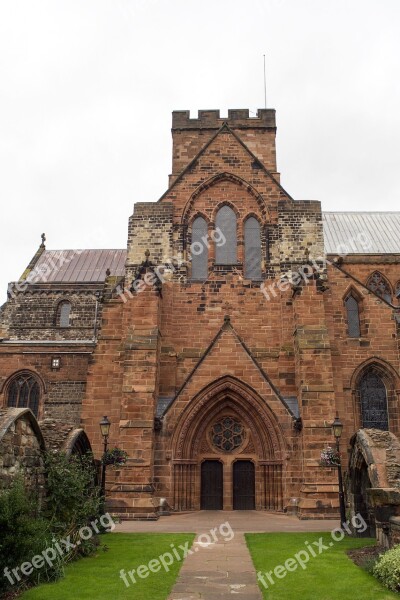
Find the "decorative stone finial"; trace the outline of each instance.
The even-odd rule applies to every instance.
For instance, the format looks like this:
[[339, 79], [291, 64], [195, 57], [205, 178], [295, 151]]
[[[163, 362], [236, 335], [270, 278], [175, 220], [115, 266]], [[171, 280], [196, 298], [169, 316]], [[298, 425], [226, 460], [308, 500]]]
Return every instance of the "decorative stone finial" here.
[[106, 277], [109, 277], [111, 275], [111, 271], [110, 268], [107, 268], [106, 273]]
[[224, 318], [224, 324], [226, 325], [230, 324], [230, 317], [229, 315], [225, 315]]
[[43, 234], [42, 232], [41, 237], [42, 242], [40, 247], [45, 248], [45, 246], [46, 236], [44, 232]]
[[150, 251], [148, 249], [145, 251], [145, 255], [147, 259], [148, 259], [150, 255]]

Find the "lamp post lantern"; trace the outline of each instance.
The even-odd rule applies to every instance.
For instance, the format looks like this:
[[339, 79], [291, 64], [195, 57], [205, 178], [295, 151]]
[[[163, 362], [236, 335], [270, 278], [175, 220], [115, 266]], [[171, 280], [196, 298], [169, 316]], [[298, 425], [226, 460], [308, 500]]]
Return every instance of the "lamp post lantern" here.
[[340, 452], [340, 440], [342, 433], [343, 429], [343, 425], [339, 418], [339, 414], [336, 412], [336, 416], [332, 425], [332, 431], [336, 441], [336, 447], [339, 461], [337, 466], [338, 468], [339, 497], [340, 509], [340, 518], [342, 529], [346, 523], [346, 517], [344, 496], [342, 472]]
[[100, 423], [101, 434], [103, 438], [104, 446], [104, 451], [102, 464], [101, 483], [101, 490], [103, 506], [105, 502], [105, 486], [106, 470], [106, 466], [104, 456], [107, 450], [108, 440], [110, 429], [111, 423], [106, 415], [104, 416]]

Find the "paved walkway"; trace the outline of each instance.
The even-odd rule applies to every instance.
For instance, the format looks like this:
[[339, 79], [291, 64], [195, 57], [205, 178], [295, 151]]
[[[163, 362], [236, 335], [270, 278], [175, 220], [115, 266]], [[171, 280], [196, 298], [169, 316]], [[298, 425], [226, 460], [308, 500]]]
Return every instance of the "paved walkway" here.
[[236, 533], [232, 539], [228, 537], [220, 539], [205, 547], [201, 535], [196, 539], [192, 548], [192, 554], [187, 557], [182, 567], [177, 581], [168, 600], [195, 600], [199, 599], [212, 600], [220, 600], [239, 596], [251, 600], [262, 600], [262, 595], [259, 589], [253, 564], [242, 533]]
[[253, 564], [244, 537], [244, 532], [287, 532], [330, 531], [340, 524], [335, 520], [302, 521], [293, 516], [255, 511], [200, 511], [193, 513], [179, 514], [163, 517], [154, 522], [134, 521], [126, 521], [119, 524], [114, 531], [119, 532], [162, 532], [166, 533], [193, 532], [197, 535], [190, 554], [186, 557], [175, 585], [168, 600], [222, 600], [239, 596], [248, 600], [262, 600], [262, 595], [259, 589]]
[[116, 526], [115, 532], [135, 532], [184, 533], [189, 532], [201, 534], [228, 521], [235, 532], [307, 532], [330, 531], [340, 525], [339, 521], [333, 520], [300, 520], [294, 516], [289, 516], [284, 514], [258, 511], [200, 511], [188, 513], [181, 513], [163, 517], [156, 521], [124, 521]]

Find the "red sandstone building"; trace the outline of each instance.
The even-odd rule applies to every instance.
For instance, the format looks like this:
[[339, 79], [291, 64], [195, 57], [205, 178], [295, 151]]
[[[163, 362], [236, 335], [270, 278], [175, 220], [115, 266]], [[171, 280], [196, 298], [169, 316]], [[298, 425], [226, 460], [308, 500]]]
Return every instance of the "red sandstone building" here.
[[173, 159], [168, 191], [155, 203], [136, 203], [129, 222], [127, 250], [48, 251], [43, 242], [19, 282], [9, 285], [9, 299], [1, 310], [0, 341], [0, 407], [30, 407], [45, 431], [83, 427], [98, 458], [103, 448], [99, 423], [104, 414], [112, 421], [110, 443], [126, 450], [129, 456], [126, 466], [116, 471], [108, 470], [107, 495], [111, 509], [127, 518], [155, 518], [163, 497], [172, 510], [229, 509], [285, 510], [295, 498], [301, 518], [338, 515], [337, 470], [319, 466], [320, 452], [333, 441], [330, 426], [337, 411], [345, 425], [342, 444], [344, 465], [351, 436], [360, 428], [375, 428], [400, 434], [399, 371], [400, 213], [323, 213], [319, 202], [294, 200], [281, 185], [276, 163], [274, 110], [264, 109], [251, 119], [247, 110], [231, 110], [224, 120], [217, 111], [200, 111], [197, 119], [185, 111], [173, 112]]

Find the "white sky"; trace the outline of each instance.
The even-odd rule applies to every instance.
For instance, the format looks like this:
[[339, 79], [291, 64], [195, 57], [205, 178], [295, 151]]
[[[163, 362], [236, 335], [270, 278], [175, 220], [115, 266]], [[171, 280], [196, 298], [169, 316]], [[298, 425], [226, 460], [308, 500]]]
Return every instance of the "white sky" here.
[[47, 248], [110, 248], [126, 246], [128, 218], [136, 201], [156, 201], [165, 190], [171, 167], [171, 111], [176, 110], [220, 109], [224, 115], [228, 108], [263, 108], [263, 53], [267, 54], [268, 106], [277, 109], [278, 137], [278, 163], [283, 185], [295, 199], [319, 199], [325, 210], [399, 210], [400, 166], [400, 0], [168, 0], [0, 0], [0, 199], [1, 203], [0, 254], [0, 301], [5, 299], [7, 283], [18, 278], [40, 244], [40, 233], [47, 233]]

